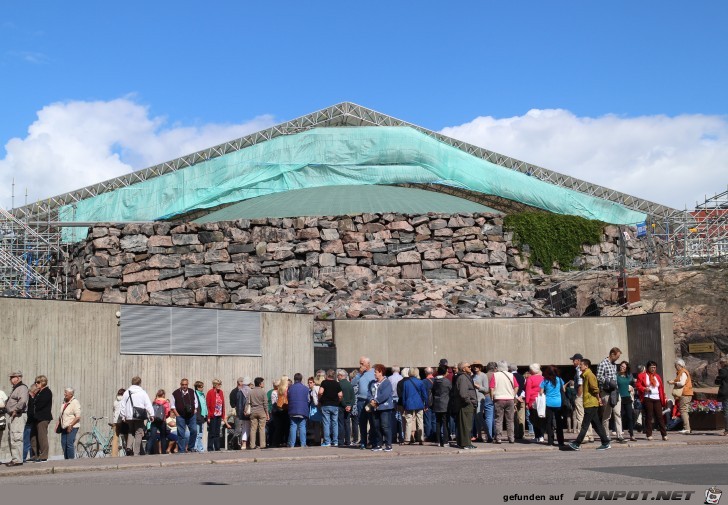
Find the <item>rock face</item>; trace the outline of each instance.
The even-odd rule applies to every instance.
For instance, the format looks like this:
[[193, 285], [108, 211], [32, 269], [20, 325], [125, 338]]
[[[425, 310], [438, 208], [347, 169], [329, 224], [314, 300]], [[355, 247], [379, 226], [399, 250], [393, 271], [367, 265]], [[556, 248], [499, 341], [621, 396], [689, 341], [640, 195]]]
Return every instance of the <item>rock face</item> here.
[[[537, 284], [544, 282], [543, 271], [529, 262], [529, 252], [514, 246], [511, 233], [503, 230], [502, 217], [490, 214], [445, 214], [407, 215], [384, 213], [341, 216], [257, 219], [206, 224], [184, 223], [156, 223], [152, 225], [130, 225], [100, 224], [89, 230], [88, 240], [77, 245], [70, 258], [69, 273], [77, 287], [77, 299], [149, 304], [195, 306], [309, 313], [324, 321], [336, 318], [429, 317], [528, 317], [553, 315], [553, 309], [544, 307], [546, 300], [536, 297]], [[618, 234], [606, 226], [602, 245], [585, 247], [582, 255], [575, 260], [576, 265], [599, 265], [616, 255]], [[628, 244], [628, 256], [640, 260], [647, 252], [644, 243], [632, 239]]]

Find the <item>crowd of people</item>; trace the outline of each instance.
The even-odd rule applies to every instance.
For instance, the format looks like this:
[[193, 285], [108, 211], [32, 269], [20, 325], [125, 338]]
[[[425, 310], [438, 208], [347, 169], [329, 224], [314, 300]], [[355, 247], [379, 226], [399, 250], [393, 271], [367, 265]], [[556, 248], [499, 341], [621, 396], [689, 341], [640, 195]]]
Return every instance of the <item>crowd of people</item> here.
[[[451, 365], [443, 358], [436, 368], [392, 367], [372, 363], [368, 357], [360, 357], [358, 370], [319, 370], [304, 383], [301, 372], [274, 380], [270, 390], [262, 377], [241, 377], [227, 397], [223, 392], [221, 380], [215, 379], [207, 392], [203, 381], [195, 381], [192, 388], [186, 377], [168, 398], [164, 388], [157, 391], [153, 401], [143, 388], [141, 377], [132, 378], [130, 387], [117, 391], [111, 423], [123, 440], [127, 455], [203, 452], [228, 448], [252, 450], [265, 447], [349, 446], [372, 451], [391, 451], [393, 444], [423, 444], [427, 442], [469, 450], [475, 448], [474, 443], [512, 443], [528, 437], [532, 443], [542, 443], [579, 451], [583, 443], [599, 438], [598, 450], [609, 449], [613, 440], [622, 443], [634, 439], [640, 429], [650, 441], [656, 428], [664, 440], [668, 440], [667, 430], [682, 423], [681, 433], [691, 434], [689, 408], [693, 393], [692, 379], [682, 359], [675, 360], [675, 378], [667, 381], [657, 373], [657, 363], [650, 361], [633, 371], [630, 363], [620, 360], [622, 351], [615, 347], [593, 370], [592, 362], [578, 353], [570, 357], [574, 370], [533, 363], [521, 374], [517, 366], [504, 362], [462, 362]], [[30, 387], [23, 383], [22, 371], [10, 373], [11, 394], [0, 393], [0, 430], [7, 430], [11, 456], [10, 466], [48, 459], [48, 427], [53, 420], [52, 407], [53, 396], [46, 377], [40, 374]], [[64, 458], [75, 458], [74, 446], [81, 419], [81, 409], [73, 388], [64, 388], [64, 399], [55, 424], [55, 432], [60, 435]], [[728, 433], [728, 358], [722, 358], [716, 382]], [[564, 433], [578, 434], [573, 442], [566, 444]], [[665, 390], [665, 382], [672, 386], [670, 401]], [[205, 428], [207, 432], [207, 445], [202, 446]]]

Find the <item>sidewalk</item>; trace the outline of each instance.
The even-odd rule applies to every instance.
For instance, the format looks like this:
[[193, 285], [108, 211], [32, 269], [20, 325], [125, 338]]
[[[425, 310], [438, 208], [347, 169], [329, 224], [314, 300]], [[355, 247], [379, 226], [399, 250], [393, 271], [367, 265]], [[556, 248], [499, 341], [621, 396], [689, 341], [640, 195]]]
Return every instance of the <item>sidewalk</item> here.
[[[37, 475], [45, 474], [167, 467], [193, 466], [209, 464], [241, 464], [248, 463], [303, 460], [307, 461], [339, 459], [360, 459], [405, 456], [432, 456], [462, 454], [474, 455], [490, 453], [511, 453], [541, 451], [557, 451], [558, 447], [548, 446], [542, 443], [534, 443], [529, 440], [523, 440], [513, 444], [476, 443], [477, 450], [461, 450], [454, 447], [439, 448], [436, 444], [394, 446], [393, 452], [387, 453], [362, 450], [355, 447], [338, 447], [278, 448], [258, 450], [222, 451], [215, 453], [197, 453], [139, 456], [132, 457], [80, 459], [70, 460], [51, 460], [41, 463], [27, 463], [21, 466], [13, 467], [0, 466], [0, 478], [6, 476]], [[647, 441], [643, 434], [639, 434], [637, 441], [623, 444], [613, 443], [612, 448], [618, 450], [693, 445], [728, 445], [728, 437], [721, 436], [722, 430], [721, 431], [698, 432], [688, 435], [670, 432], [668, 441], [661, 441], [658, 433], [654, 441]], [[598, 442], [582, 446], [584, 450], [598, 447]], [[575, 438], [572, 434], [567, 434], [567, 443]]]

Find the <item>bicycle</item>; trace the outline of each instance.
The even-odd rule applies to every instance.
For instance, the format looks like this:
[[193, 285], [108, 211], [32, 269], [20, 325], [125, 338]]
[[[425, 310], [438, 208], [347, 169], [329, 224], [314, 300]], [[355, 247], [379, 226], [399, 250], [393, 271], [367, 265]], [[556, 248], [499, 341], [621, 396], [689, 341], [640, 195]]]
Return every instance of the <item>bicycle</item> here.
[[[109, 431], [105, 434], [97, 427], [100, 421], [108, 417], [89, 417], [93, 422], [92, 427], [92, 431], [83, 433], [78, 439], [76, 443], [76, 458], [90, 458], [110, 456], [112, 451], [113, 434], [114, 426], [109, 423]], [[125, 456], [126, 452], [122, 441], [122, 437], [119, 437], [119, 456]]]

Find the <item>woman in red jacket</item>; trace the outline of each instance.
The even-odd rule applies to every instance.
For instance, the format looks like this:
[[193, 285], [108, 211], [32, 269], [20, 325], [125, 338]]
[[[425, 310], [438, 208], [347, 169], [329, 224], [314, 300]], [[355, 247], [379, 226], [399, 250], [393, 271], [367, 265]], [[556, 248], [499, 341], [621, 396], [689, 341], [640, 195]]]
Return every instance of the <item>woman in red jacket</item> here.
[[208, 451], [220, 451], [221, 425], [224, 424], [228, 429], [230, 428], [225, 416], [225, 397], [221, 387], [222, 384], [220, 379], [214, 379], [212, 382], [213, 388], [208, 391], [206, 395], [206, 402], [208, 410]]
[[637, 378], [636, 387], [643, 405], [644, 411], [646, 415], [645, 426], [645, 433], [648, 440], [653, 440], [652, 435], [654, 419], [657, 419], [661, 435], [663, 440], [668, 440], [664, 419], [662, 412], [667, 403], [664, 390], [664, 384], [662, 379], [656, 371], [657, 365], [655, 361], [650, 361], [646, 364], [645, 371], [639, 374]]

